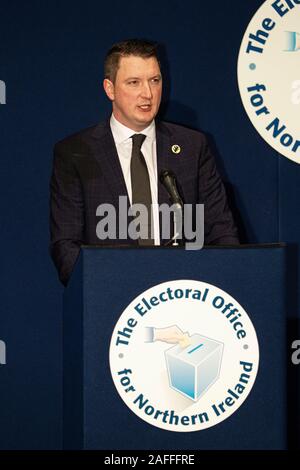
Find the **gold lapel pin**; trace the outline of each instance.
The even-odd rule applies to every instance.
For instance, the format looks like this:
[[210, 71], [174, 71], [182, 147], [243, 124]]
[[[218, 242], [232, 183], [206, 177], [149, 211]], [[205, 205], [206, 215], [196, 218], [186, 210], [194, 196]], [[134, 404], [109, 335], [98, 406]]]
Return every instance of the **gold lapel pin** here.
[[173, 145], [172, 148], [171, 147], [173, 153], [175, 154], [179, 154], [181, 151], [181, 147], [178, 145]]

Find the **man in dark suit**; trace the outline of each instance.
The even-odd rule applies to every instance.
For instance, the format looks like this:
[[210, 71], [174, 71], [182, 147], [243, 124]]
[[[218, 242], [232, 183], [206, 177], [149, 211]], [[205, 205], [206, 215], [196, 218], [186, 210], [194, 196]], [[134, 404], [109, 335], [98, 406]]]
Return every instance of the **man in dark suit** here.
[[[124, 196], [128, 202], [126, 208], [137, 203], [150, 204], [152, 215], [151, 222], [152, 238], [149, 243], [157, 245], [164, 243], [161, 236], [161, 222], [158, 206], [163, 203], [170, 204], [169, 194], [159, 180], [159, 175], [163, 169], [171, 170], [176, 176], [179, 193], [185, 204], [204, 204], [205, 244], [238, 244], [236, 228], [226, 200], [226, 194], [205, 136], [199, 132], [176, 125], [155, 120], [160, 105], [162, 90], [162, 77], [155, 44], [139, 40], [130, 40], [114, 45], [108, 53], [105, 62], [104, 90], [112, 103], [112, 114], [110, 120], [80, 132], [56, 144], [54, 150], [54, 161], [51, 182], [51, 254], [62, 282], [66, 286], [82, 245], [87, 243], [92, 245], [129, 243], [139, 245], [142, 240], [116, 239], [100, 240], [96, 230], [99, 219], [98, 207], [102, 204], [110, 204], [117, 208], [117, 220], [125, 215], [119, 213], [119, 197]], [[116, 234], [120, 230], [117, 221]]]

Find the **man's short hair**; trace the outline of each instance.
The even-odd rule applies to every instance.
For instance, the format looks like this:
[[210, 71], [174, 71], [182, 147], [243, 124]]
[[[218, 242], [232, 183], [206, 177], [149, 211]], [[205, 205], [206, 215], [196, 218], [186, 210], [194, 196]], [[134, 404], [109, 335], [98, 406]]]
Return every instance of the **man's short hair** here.
[[145, 58], [155, 57], [160, 65], [158, 54], [158, 44], [150, 41], [139, 39], [129, 39], [115, 44], [111, 47], [106, 56], [104, 63], [104, 77], [108, 79], [114, 83], [116, 78], [117, 71], [119, 67], [120, 59], [122, 57], [127, 57], [132, 55], [140, 57]]

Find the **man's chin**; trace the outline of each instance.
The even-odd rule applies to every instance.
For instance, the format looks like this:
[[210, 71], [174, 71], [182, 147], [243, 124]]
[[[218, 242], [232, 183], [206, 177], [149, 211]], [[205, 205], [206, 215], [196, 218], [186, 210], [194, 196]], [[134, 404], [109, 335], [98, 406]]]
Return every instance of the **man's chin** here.
[[155, 116], [153, 113], [148, 113], [148, 115], [144, 114], [146, 115], [141, 116], [139, 115], [136, 119], [136, 124], [139, 126], [144, 126], [144, 128], [148, 126], [153, 120]]

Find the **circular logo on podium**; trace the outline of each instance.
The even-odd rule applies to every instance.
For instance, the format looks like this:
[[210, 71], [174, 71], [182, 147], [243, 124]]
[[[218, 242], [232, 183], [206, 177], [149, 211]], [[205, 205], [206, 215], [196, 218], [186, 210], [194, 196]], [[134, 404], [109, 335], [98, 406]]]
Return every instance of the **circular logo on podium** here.
[[252, 19], [246, 31], [241, 45], [238, 62], [238, 79], [241, 98], [246, 111], [253, 125], [266, 142], [278, 152], [295, 162], [300, 163], [300, 59], [300, 0], [266, 0]]
[[110, 347], [110, 366], [113, 381], [120, 396], [127, 406], [139, 417], [151, 425], [170, 431], [184, 432], [199, 431], [218, 424], [236, 412], [246, 399], [255, 383], [259, 362], [259, 348], [255, 330], [249, 317], [241, 305], [227, 293], [217, 287], [204, 282], [189, 280], [176, 280], [157, 285], [142, 293], [130, 303], [121, 315], [113, 331]]

